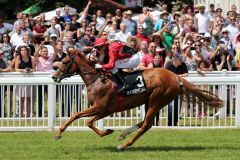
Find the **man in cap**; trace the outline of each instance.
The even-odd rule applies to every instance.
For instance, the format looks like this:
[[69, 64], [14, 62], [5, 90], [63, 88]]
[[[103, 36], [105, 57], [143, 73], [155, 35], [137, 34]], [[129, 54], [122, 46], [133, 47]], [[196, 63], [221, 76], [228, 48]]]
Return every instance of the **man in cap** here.
[[[167, 63], [165, 67], [167, 69], [171, 71], [179, 76], [184, 77], [188, 75], [188, 70], [186, 65], [183, 61], [183, 58], [181, 54], [180, 53], [176, 53], [174, 54], [173, 55], [172, 60], [168, 62]], [[178, 113], [180, 107], [178, 107], [178, 97], [179, 99], [178, 95], [174, 100], [173, 102], [168, 105], [168, 126], [177, 126], [178, 120]], [[174, 106], [171, 105], [174, 104]]]
[[117, 41], [110, 44], [108, 42], [106, 38], [98, 38], [94, 43], [94, 48], [96, 49], [96, 53], [100, 55], [105, 55], [109, 57], [107, 63], [103, 64], [95, 64], [95, 68], [98, 69], [110, 70], [121, 84], [121, 86], [118, 90], [118, 93], [122, 93], [126, 90], [131, 88], [132, 84], [128, 82], [129, 83], [126, 82], [125, 77], [121, 70], [122, 69], [137, 67], [138, 66], [140, 62], [140, 58], [138, 54], [134, 54], [136, 53], [133, 48], [129, 47], [126, 45], [122, 43]]
[[168, 20], [169, 12], [165, 11], [163, 11], [160, 16], [160, 19], [155, 23], [154, 27], [154, 31], [156, 32], [162, 29], [164, 21], [169, 22], [170, 22], [169, 18]]
[[220, 40], [218, 41], [223, 41], [227, 47], [229, 53], [233, 56], [234, 56], [234, 52], [233, 52], [235, 45], [232, 39], [230, 39], [229, 34], [229, 30], [227, 28], [223, 28], [222, 31], [222, 35]]

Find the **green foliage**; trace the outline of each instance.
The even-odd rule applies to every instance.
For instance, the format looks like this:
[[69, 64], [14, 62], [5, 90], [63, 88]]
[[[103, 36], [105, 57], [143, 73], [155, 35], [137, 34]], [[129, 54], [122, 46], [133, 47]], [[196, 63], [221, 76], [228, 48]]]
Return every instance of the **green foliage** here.
[[0, 143], [1, 141], [0, 150], [1, 150], [0, 159], [9, 160], [16, 159], [20, 160], [33, 159], [41, 160], [46, 159], [71, 159], [75, 160], [78, 159], [95, 160], [93, 159], [102, 160], [134, 160], [138, 159], [143, 160], [157, 160], [161, 159], [168, 160], [172, 160], [176, 159], [181, 160], [199, 159], [210, 160], [216, 159], [217, 160], [222, 160], [239, 159], [240, 155], [240, 130], [236, 129], [214, 129], [192, 130], [173, 130], [171, 129], [167, 130], [163, 129], [161, 130], [151, 130], [141, 137], [133, 146], [122, 152], [118, 152], [116, 148], [121, 142], [117, 141], [120, 132], [118, 131], [106, 137], [100, 137], [91, 131], [73, 132], [68, 132], [64, 133], [62, 139], [58, 141], [54, 141], [54, 133], [50, 132], [24, 132], [4, 133], [0, 133]]

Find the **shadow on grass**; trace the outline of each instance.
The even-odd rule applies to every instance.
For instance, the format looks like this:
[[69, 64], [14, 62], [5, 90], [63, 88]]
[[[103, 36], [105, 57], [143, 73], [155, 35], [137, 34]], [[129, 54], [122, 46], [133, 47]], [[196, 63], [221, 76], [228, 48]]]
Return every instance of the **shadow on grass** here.
[[[158, 146], [154, 147], [148, 146], [141, 146], [139, 147], [130, 147], [125, 150], [126, 153], [126, 151], [133, 152], [157, 152], [162, 151], [166, 152], [171, 151], [196, 151], [211, 150], [226, 149], [235, 150], [238, 148], [234, 147], [213, 147], [205, 146], [207, 147], [199, 146]], [[109, 147], [111, 146], [107, 147], [99, 148], [101, 150], [107, 150], [113, 152], [120, 152], [115, 148], [117, 147]]]

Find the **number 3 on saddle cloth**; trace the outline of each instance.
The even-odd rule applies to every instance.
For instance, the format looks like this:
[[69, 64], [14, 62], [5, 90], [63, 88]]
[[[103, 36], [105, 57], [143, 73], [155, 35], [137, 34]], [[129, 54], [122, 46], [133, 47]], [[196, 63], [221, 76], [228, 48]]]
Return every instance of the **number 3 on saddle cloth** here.
[[[125, 77], [125, 83], [128, 83], [132, 86], [126, 90], [125, 89], [123, 93], [120, 94], [123, 94], [125, 96], [131, 96], [139, 94], [144, 92], [148, 90], [147, 89], [146, 86], [145, 81], [142, 75], [142, 71], [135, 71], [130, 73], [124, 72], [123, 73]], [[114, 77], [114, 81], [116, 82], [118, 88], [120, 88], [122, 84], [118, 82], [117, 83], [117, 78]]]

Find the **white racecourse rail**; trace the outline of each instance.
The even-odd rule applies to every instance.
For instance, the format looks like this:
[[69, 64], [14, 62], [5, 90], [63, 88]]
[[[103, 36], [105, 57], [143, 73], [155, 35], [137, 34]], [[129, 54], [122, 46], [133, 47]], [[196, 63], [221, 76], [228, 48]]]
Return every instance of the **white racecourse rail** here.
[[[22, 73], [0, 73], [0, 131], [36, 131], [45, 130], [52, 131], [58, 129], [61, 124], [65, 123], [74, 112], [80, 111], [88, 107], [87, 102], [87, 94], [85, 86], [80, 76], [76, 76], [63, 80], [62, 83], [54, 83], [50, 73], [40, 73], [36, 72], [29, 75], [23, 75]], [[195, 72], [190, 72], [189, 76], [185, 78], [202, 88], [213, 92], [221, 97], [224, 101], [224, 107], [219, 110], [210, 108], [209, 106], [200, 105], [183, 102], [179, 99], [178, 120], [178, 126], [167, 126], [168, 114], [168, 105], [160, 111], [155, 120], [153, 128], [240, 128], [240, 72], [236, 71], [229, 72], [225, 71], [219, 72], [215, 71], [209, 73], [204, 76], [200, 76]], [[119, 113], [116, 113], [96, 122], [96, 125], [101, 128], [123, 129], [141, 122], [144, 118], [145, 113], [144, 106], [139, 106], [137, 108]], [[75, 121], [67, 130], [87, 130], [88, 128], [86, 124], [87, 118], [82, 118]]]

